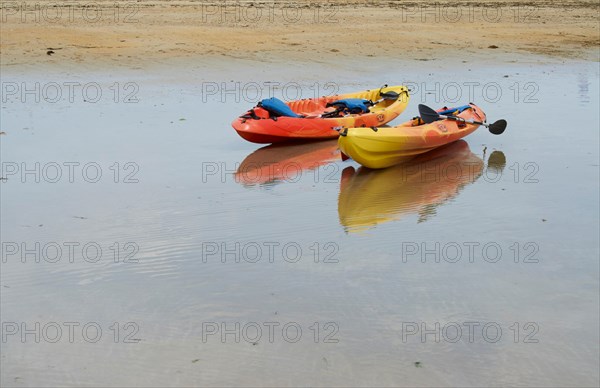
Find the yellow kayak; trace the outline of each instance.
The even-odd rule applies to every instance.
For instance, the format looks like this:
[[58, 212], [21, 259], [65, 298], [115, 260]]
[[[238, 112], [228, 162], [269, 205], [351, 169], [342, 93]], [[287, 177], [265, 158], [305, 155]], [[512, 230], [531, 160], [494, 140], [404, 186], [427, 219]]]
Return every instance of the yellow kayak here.
[[[367, 168], [377, 169], [389, 167], [409, 160], [418, 155], [460, 139], [476, 130], [479, 126], [478, 124], [459, 122], [448, 119], [441, 120], [426, 124], [419, 117], [395, 127], [373, 127], [351, 128], [342, 130], [338, 142], [341, 152]], [[460, 107], [463, 111], [457, 112], [456, 116], [465, 120], [473, 120], [485, 122], [486, 118], [485, 114], [480, 108], [473, 104]], [[438, 112], [452, 111], [444, 108]]]

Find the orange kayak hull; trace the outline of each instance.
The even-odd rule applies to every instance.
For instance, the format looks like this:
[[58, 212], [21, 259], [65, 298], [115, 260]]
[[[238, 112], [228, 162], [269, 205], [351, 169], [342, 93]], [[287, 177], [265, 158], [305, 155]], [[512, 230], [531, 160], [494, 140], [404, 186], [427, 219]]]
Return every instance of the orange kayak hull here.
[[[334, 139], [338, 137], [340, 128], [377, 126], [384, 125], [399, 116], [405, 109], [409, 100], [408, 89], [403, 86], [394, 86], [381, 89], [366, 90], [354, 93], [317, 98], [292, 101], [286, 103], [295, 113], [305, 116], [301, 118], [291, 117], [270, 117], [267, 111], [258, 107], [253, 109], [254, 117], [239, 117], [232, 122], [232, 126], [241, 137], [248, 141], [263, 144], [299, 140], [303, 141], [314, 140]], [[326, 104], [342, 99], [357, 98], [377, 101], [381, 93], [385, 93], [391, 91], [397, 92], [400, 96], [396, 101], [384, 100], [371, 107], [368, 113], [323, 118], [318, 116], [330, 110]]]

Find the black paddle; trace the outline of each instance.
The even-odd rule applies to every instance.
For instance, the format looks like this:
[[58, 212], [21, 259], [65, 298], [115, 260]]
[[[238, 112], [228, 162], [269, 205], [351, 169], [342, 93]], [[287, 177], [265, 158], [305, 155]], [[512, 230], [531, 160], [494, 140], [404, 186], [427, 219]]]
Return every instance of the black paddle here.
[[393, 101], [397, 100], [400, 96], [400, 94], [394, 91], [382, 92], [383, 89], [388, 87], [387, 83], [380, 88], [379, 93], [379, 94], [381, 98], [374, 102], [370, 101], [369, 102], [371, 106], [377, 105], [379, 103], [385, 100], [393, 100]]
[[428, 124], [438, 120], [444, 119], [448, 119], [462, 122], [466, 123], [482, 125], [488, 128], [491, 133], [495, 135], [499, 135], [504, 132], [507, 126], [507, 120], [501, 119], [491, 124], [486, 123], [473, 120], [467, 120], [463, 118], [455, 116], [451, 116], [441, 115], [431, 108], [420, 103], [418, 107], [420, 115], [424, 122]]
[[394, 101], [398, 99], [400, 96], [397, 92], [393, 91], [388, 91], [390, 92], [380, 93], [381, 98], [375, 101], [374, 102], [369, 100], [368, 103], [370, 106], [374, 106], [385, 100], [390, 100]]

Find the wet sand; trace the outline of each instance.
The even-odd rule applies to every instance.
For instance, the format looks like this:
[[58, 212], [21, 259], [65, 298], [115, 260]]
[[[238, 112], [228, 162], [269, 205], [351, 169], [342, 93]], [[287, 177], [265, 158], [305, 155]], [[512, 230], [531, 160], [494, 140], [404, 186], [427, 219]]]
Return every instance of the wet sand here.
[[596, 1], [573, 1], [558, 4], [551, 1], [538, 1], [523, 3], [504, 1], [464, 2], [437, 2], [433, 5], [426, 1], [368, 3], [349, 1], [339, 2], [317, 1], [290, 2], [242, 1], [226, 3], [217, 2], [177, 1], [173, 2], [150, 0], [116, 3], [111, 0], [101, 0], [93, 3], [73, 2], [66, 6], [52, 8], [33, 1], [14, 3], [5, 1], [2, 6], [3, 20], [0, 44], [2, 66], [27, 68], [45, 65], [63, 68], [146, 68], [153, 65], [165, 66], [177, 59], [192, 63], [213, 58], [223, 61], [238, 59], [287, 62], [319, 61], [333, 64], [350, 59], [358, 60], [370, 58], [407, 61], [443, 61], [448, 58], [484, 61], [510, 60], [516, 54], [538, 54], [548, 57], [598, 60], [599, 28], [597, 20], [598, 6]]

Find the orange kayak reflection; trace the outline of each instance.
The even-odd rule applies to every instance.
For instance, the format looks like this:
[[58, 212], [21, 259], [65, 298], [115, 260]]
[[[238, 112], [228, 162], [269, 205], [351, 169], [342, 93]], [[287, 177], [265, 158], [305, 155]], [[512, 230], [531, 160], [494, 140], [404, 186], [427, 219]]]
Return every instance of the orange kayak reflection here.
[[340, 159], [340, 153], [336, 139], [327, 141], [293, 144], [274, 144], [258, 149], [247, 156], [242, 162], [234, 175], [237, 182], [247, 186], [273, 184], [280, 182], [292, 182], [300, 178], [304, 171], [315, 169], [334, 160]]
[[404, 216], [411, 214], [418, 214], [420, 223], [435, 215], [435, 208], [457, 195], [464, 186], [476, 181], [483, 173], [484, 161], [470, 150], [466, 141], [460, 140], [419, 156], [409, 162], [383, 170], [373, 170], [362, 167], [356, 171], [351, 166], [343, 170], [338, 201], [338, 211], [340, 224], [349, 232], [363, 231], [382, 223], [398, 220]]

